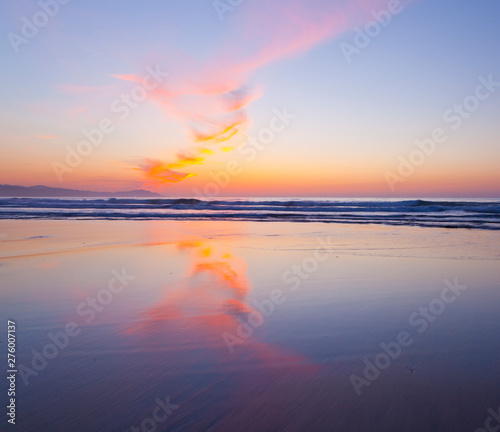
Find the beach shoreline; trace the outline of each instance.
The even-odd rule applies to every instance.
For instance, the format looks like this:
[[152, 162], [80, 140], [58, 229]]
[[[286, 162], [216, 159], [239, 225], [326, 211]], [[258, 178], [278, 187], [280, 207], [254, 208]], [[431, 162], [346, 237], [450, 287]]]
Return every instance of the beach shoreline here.
[[[110, 414], [117, 419], [110, 432], [125, 430], [151, 414], [156, 398], [168, 399], [179, 408], [171, 409], [164, 426], [176, 432], [194, 427], [223, 431], [284, 430], [353, 430], [366, 431], [462, 430], [479, 428], [500, 396], [498, 357], [500, 346], [495, 335], [498, 328], [500, 236], [496, 231], [319, 223], [193, 221], [1, 220], [0, 230], [3, 234], [0, 261], [2, 313], [17, 321], [19, 362], [33, 371], [33, 350], [43, 355], [52, 335], [63, 334], [68, 323], [74, 324], [66, 346], [40, 371], [18, 375], [19, 398], [26, 406], [17, 426], [19, 431], [30, 430], [28, 418], [37, 418], [44, 426], [64, 430], [97, 430]], [[77, 404], [59, 405], [69, 386]], [[443, 295], [448, 283], [460, 287]], [[57, 408], [57, 419], [48, 413]], [[108, 409], [95, 412], [104, 403]]]

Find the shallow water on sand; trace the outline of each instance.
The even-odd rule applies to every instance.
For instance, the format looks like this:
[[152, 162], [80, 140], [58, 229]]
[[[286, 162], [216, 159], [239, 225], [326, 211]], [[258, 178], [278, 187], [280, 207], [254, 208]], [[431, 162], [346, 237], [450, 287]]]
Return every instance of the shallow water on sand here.
[[[25, 221], [0, 221], [0, 254], [2, 346], [6, 344], [6, 319], [16, 321], [18, 362], [16, 431], [95, 431], [118, 432], [137, 430], [182, 431], [475, 431], [500, 407], [500, 266], [500, 233], [491, 231], [402, 227], [242, 222], [174, 221]], [[2, 429], [8, 426], [2, 414]]]

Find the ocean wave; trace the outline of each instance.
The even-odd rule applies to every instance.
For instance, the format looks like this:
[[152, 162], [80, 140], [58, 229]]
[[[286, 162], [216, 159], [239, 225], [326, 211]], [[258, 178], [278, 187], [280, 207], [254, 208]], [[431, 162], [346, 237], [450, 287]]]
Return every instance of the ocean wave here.
[[463, 201], [417, 200], [358, 200], [346, 199], [342, 200], [314, 199], [235, 199], [201, 200], [193, 198], [159, 198], [135, 199], [129, 198], [83, 199], [27, 198], [1, 198], [0, 203], [0, 219], [141, 219], [229, 220], [311, 222], [402, 225], [431, 227], [493, 229], [500, 229], [500, 201], [492, 200]]

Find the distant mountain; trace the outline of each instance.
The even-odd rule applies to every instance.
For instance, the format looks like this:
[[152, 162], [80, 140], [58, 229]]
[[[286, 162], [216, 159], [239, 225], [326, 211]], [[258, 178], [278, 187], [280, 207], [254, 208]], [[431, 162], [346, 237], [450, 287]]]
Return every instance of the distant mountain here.
[[112, 197], [127, 197], [131, 198], [136, 197], [140, 198], [155, 197], [161, 197], [161, 195], [143, 189], [118, 192], [104, 192], [88, 191], [59, 188], [54, 188], [40, 185], [28, 187], [12, 185], [0, 185], [0, 197], [72, 197], [76, 198], [87, 197], [101, 197], [105, 198]]

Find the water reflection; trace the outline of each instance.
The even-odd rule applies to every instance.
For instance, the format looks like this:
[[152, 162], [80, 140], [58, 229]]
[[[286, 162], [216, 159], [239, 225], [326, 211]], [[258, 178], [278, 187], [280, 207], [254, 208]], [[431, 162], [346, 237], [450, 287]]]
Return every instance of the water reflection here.
[[254, 362], [284, 365], [303, 365], [304, 372], [316, 370], [304, 356], [288, 352], [273, 345], [262, 341], [265, 335], [265, 317], [262, 317], [263, 324], [254, 330], [251, 336], [244, 339], [244, 343], [238, 346], [234, 353], [230, 353], [223, 338], [225, 332], [237, 334], [237, 328], [244, 322], [248, 322], [248, 314], [255, 313], [262, 315], [249, 304], [248, 299], [252, 284], [247, 275], [247, 264], [243, 258], [234, 254], [229, 247], [216, 240], [197, 239], [177, 242], [174, 247], [178, 254], [189, 257], [189, 265], [184, 278], [164, 288], [165, 293], [157, 303], [143, 311], [138, 322], [126, 330], [125, 334], [131, 336], [140, 336], [142, 345], [167, 343], [177, 358], [186, 357], [185, 367], [189, 367], [192, 351], [201, 349], [205, 360], [209, 358], [213, 367], [230, 364], [232, 368], [242, 368], [241, 359], [249, 361], [247, 367], [255, 368]]
[[[76, 224], [49, 223], [61, 237], [37, 238], [13, 248], [0, 267], [2, 279], [0, 308], [19, 321], [19, 360], [28, 365], [34, 348], [40, 351], [49, 340], [47, 334], [61, 332], [69, 320], [82, 324], [82, 331], [26, 388], [19, 386], [25, 423], [18, 426], [21, 432], [39, 430], [123, 432], [150, 415], [155, 398], [168, 396], [180, 406], [165, 424], [165, 431], [298, 431], [474, 430], [484, 422], [484, 412], [500, 400], [497, 332], [499, 327], [498, 234], [449, 231], [430, 235], [420, 229], [359, 228], [328, 226], [302, 228], [292, 224], [199, 224], [199, 230], [174, 230], [171, 223], [78, 222], [79, 234], [85, 232], [85, 245], [74, 236]], [[358, 398], [348, 377], [363, 373], [365, 358], [373, 358], [380, 350], [380, 343], [393, 341], [397, 334], [406, 328], [410, 314], [440, 294], [442, 279], [457, 277], [471, 288], [439, 318]], [[339, 246], [339, 257], [326, 262], [294, 293], [287, 291], [287, 300], [231, 354], [222, 338], [226, 331], [236, 335], [238, 326], [258, 311], [253, 299], [267, 299], [274, 288], [288, 289], [281, 282], [282, 270], [301, 262], [315, 249], [317, 232], [334, 237]], [[107, 286], [111, 269], [123, 269], [137, 277], [87, 326], [75, 307]], [[50, 229], [27, 223], [17, 238], [50, 233]]]

